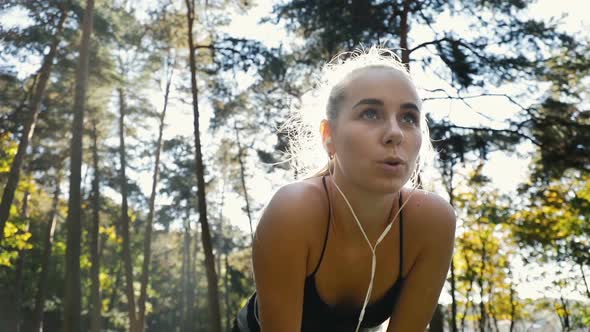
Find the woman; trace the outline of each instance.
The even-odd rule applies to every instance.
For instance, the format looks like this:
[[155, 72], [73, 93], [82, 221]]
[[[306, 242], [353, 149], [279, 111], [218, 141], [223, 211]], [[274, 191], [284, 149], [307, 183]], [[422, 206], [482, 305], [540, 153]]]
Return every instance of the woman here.
[[[310, 108], [321, 114], [316, 100], [325, 111], [325, 118], [319, 122], [319, 142], [329, 160], [324, 170], [304, 180], [284, 186], [271, 199], [260, 220], [253, 245], [253, 261], [256, 291], [234, 321], [234, 331], [294, 332], [299, 331], [368, 331], [389, 319], [388, 331], [424, 331], [432, 315], [445, 280], [452, 254], [455, 228], [455, 215], [450, 205], [438, 195], [417, 189], [416, 176], [431, 147], [421, 101], [406, 69], [390, 51], [374, 48], [365, 53], [355, 53], [347, 60], [327, 65]], [[309, 148], [296, 146], [293, 151], [304, 151]], [[296, 144], [311, 141], [305, 138], [296, 140]]]

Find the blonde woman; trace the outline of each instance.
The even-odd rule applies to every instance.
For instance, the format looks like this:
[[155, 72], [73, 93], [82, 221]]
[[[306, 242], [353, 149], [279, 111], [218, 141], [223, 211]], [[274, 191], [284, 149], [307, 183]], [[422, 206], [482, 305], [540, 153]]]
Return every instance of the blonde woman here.
[[[327, 163], [324, 168], [311, 177], [285, 186], [278, 190], [265, 209], [257, 228], [253, 245], [253, 262], [256, 292], [238, 314], [233, 331], [245, 332], [348, 331], [370, 331], [389, 319], [387, 331], [403, 332], [424, 331], [432, 315], [445, 280], [453, 250], [455, 226], [455, 215], [450, 205], [438, 195], [416, 188], [416, 173], [427, 160], [431, 146], [421, 100], [408, 72], [391, 51], [372, 47], [368, 52], [358, 52], [341, 56], [326, 66], [315, 90], [300, 108], [304, 116], [296, 123], [301, 125], [292, 150], [297, 166], [309, 169], [307, 161], [298, 157], [320, 151]], [[311, 136], [307, 135], [305, 124], [312, 127]]]

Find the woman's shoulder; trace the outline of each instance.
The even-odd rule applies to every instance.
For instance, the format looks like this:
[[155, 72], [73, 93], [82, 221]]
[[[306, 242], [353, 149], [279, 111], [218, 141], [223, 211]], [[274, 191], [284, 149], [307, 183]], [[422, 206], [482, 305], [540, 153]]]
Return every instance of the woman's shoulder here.
[[408, 205], [415, 209], [420, 213], [426, 214], [433, 213], [442, 213], [446, 214], [450, 213], [454, 213], [454, 210], [450, 203], [447, 200], [437, 193], [421, 189], [404, 189], [402, 199], [406, 200], [405, 196], [409, 198]]
[[325, 195], [322, 183], [322, 177], [315, 177], [301, 180], [284, 185], [277, 190], [271, 201], [276, 200], [281, 200], [286, 199], [291, 200], [295, 203], [304, 203], [310, 201], [317, 201], [320, 195]]
[[271, 199], [266, 208], [268, 210], [273, 210], [278, 209], [283, 212], [297, 212], [308, 216], [312, 216], [320, 211], [322, 206], [326, 205], [326, 195], [323, 187], [321, 178], [310, 178], [287, 184], [278, 189]]
[[275, 193], [265, 208], [257, 228], [257, 233], [262, 232], [284, 232], [296, 237], [306, 238], [314, 229], [317, 220], [321, 220], [327, 218], [327, 199], [323, 187], [321, 178], [310, 178], [285, 185], [279, 188]]
[[[455, 211], [449, 202], [437, 193], [419, 189], [413, 190], [408, 188], [404, 193], [409, 199], [407, 204], [406, 213], [411, 221], [411, 227], [420, 232], [423, 236], [429, 234], [435, 238], [450, 232], [454, 233], [456, 220]], [[424, 239], [432, 239], [430, 236]]]

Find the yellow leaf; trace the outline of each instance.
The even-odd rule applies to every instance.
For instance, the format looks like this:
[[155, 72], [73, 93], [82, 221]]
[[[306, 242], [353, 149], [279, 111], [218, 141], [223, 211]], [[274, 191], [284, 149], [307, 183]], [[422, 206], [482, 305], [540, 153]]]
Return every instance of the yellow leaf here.
[[91, 266], [92, 265], [88, 257], [89, 256], [83, 256], [81, 257], [80, 258], [80, 268], [83, 269], [89, 269]]
[[8, 221], [5, 225], [4, 232], [4, 238], [8, 238], [13, 236], [13, 235], [17, 233], [18, 229], [17, 226], [12, 223], [13, 222]]

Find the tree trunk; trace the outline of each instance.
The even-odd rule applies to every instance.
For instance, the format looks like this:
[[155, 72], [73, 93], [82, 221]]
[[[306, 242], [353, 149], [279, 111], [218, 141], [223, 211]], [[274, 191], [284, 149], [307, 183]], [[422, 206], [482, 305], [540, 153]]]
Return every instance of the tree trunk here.
[[115, 281], [112, 288], [112, 291], [109, 298], [109, 304], [107, 312], [108, 312], [112, 311], [115, 306], [117, 298], [117, 291], [120, 287], [121, 273], [122, 269], [119, 261], [113, 263], [113, 267], [109, 274], [110, 275], [116, 274], [115, 275]]
[[219, 295], [217, 281], [217, 275], [215, 269], [215, 261], [212, 249], [211, 236], [207, 219], [207, 214], [204, 175], [204, 168], [201, 150], [199, 123], [198, 94], [198, 90], [196, 78], [195, 47], [193, 39], [194, 5], [194, 0], [185, 0], [187, 8], [188, 39], [189, 53], [189, 61], [191, 76], [191, 86], [194, 121], [195, 155], [197, 183], [198, 187], [198, 198], [199, 220], [201, 227], [201, 234], [204, 253], [208, 287], [208, 306], [210, 313], [208, 321], [209, 325], [208, 330], [212, 332], [221, 332], [221, 321], [219, 303]]
[[240, 141], [239, 132], [236, 124], [234, 121], [234, 126], [237, 148], [238, 146], [238, 154], [237, 154], [240, 167], [240, 173], [242, 188], [244, 196], [246, 206], [246, 210], [249, 221], [251, 240], [253, 244], [253, 233], [254, 235], [250, 208], [248, 194], [245, 179], [245, 168], [244, 163], [242, 159], [242, 149]]
[[408, 20], [410, 9], [409, 7], [412, 0], [404, 0], [403, 7], [400, 20], [401, 33], [400, 34], [401, 61], [406, 66], [409, 71], [410, 67], [409, 62], [410, 60], [409, 55], [410, 55], [409, 51], [408, 42], [409, 27]]
[[[464, 312], [461, 318], [460, 327], [461, 325], [461, 331], [465, 331], [465, 321], [467, 314], [468, 316], [469, 308], [473, 306], [473, 304], [471, 298], [471, 293], [473, 289], [473, 285], [474, 281], [472, 277], [469, 280], [469, 286], [466, 293], [466, 297], [467, 303], [466, 301]], [[465, 252], [464, 253], [464, 258], [466, 262], [466, 270], [469, 271], [471, 270], [471, 266], [469, 258]]]
[[[465, 312], [464, 310], [463, 315], [461, 318], [461, 331], [465, 331], [465, 319], [469, 313], [469, 308], [471, 307], [475, 307], [475, 306], [472, 299], [471, 298], [471, 293], [473, 290], [473, 283], [475, 282], [474, 278], [470, 278], [469, 281], [469, 286], [467, 289], [466, 297], [467, 301], [467, 303], [465, 303]], [[463, 251], [463, 256], [465, 260], [466, 267], [466, 271], [470, 271], [472, 269], [471, 264], [469, 260], [469, 256], [467, 255], [465, 251]]]
[[584, 267], [583, 264], [580, 263], [578, 264], [581, 272], [582, 277], [585, 287], [586, 294], [589, 300], [590, 298], [590, 290], [587, 281], [584, 271]]
[[225, 271], [224, 278], [225, 296], [226, 320], [227, 324], [226, 331], [230, 331], [232, 328], [232, 315], [230, 302], [229, 295], [230, 292], [229, 287], [229, 254], [227, 251], [225, 254]]
[[179, 304], [180, 332], [185, 332], [186, 310], [187, 305], [185, 284], [186, 282], [186, 267], [187, 263], [186, 260], [187, 256], [186, 251], [186, 232], [183, 232], [182, 260], [181, 269], [180, 282], [179, 295], [178, 293]]
[[570, 326], [570, 314], [568, 309], [566, 300], [565, 300], [561, 294], [560, 295], [560, 300], [563, 307], [562, 327], [564, 331], [570, 331], [571, 327]]
[[122, 87], [118, 88], [119, 102], [119, 138], [120, 144], [119, 148], [120, 166], [120, 174], [119, 176], [121, 188], [121, 220], [122, 250], [122, 258], [124, 265], [125, 284], [126, 296], [128, 303], [128, 313], [130, 328], [130, 332], [137, 332], [137, 324], [133, 283], [133, 269], [130, 250], [129, 216], [128, 211], [128, 187], [126, 175], [126, 159], [125, 136], [124, 131], [125, 127], [126, 97]]
[[67, 231], [66, 264], [64, 313], [64, 332], [72, 332], [81, 331], [81, 311], [80, 251], [82, 214], [81, 210], [81, 197], [80, 193], [83, 139], [83, 129], [86, 93], [88, 75], [89, 47], [92, 28], [94, 0], [87, 0], [83, 21], [82, 34], [80, 49], [79, 63], [76, 74], [75, 98], [74, 103], [74, 116], [71, 145], [71, 171], [69, 179], [70, 183], [68, 205], [68, 213], [66, 221]]
[[468, 316], [469, 308], [473, 306], [474, 305], [472, 305], [471, 294], [473, 287], [473, 280], [470, 280], [468, 289], [466, 293], [466, 302], [464, 312], [461, 318], [460, 325], [461, 327], [461, 331], [465, 331], [465, 321], [467, 314]]
[[62, 8], [60, 19], [56, 29], [56, 33], [51, 44], [49, 52], [44, 58], [43, 63], [39, 71], [39, 78], [37, 83], [34, 87], [35, 91], [28, 107], [23, 132], [17, 150], [17, 152], [12, 163], [6, 185], [5, 185], [0, 206], [0, 241], [4, 236], [4, 228], [9, 216], [9, 212], [20, 177], [20, 170], [24, 161], [27, 149], [30, 141], [33, 135], [36, 123], [40, 110], [42, 101], [44, 97], [46, 88], [51, 72], [59, 41], [59, 36], [61, 33], [68, 13], [66, 9]]
[[481, 332], [485, 332], [486, 322], [486, 312], [484, 300], [484, 276], [486, 265], [486, 248], [485, 246], [486, 242], [482, 238], [482, 252], [481, 273], [478, 278], [478, 282], [480, 289], [480, 302], [479, 307], [481, 316], [480, 317], [479, 326]]
[[[15, 311], [13, 318], [13, 323], [14, 325], [12, 330], [16, 332], [20, 332], [22, 323], [22, 291], [24, 284], [23, 280], [24, 278], [24, 264], [26, 255], [26, 251], [22, 249], [18, 251], [18, 255], [16, 265], [16, 273], [14, 287], [14, 300], [13, 307]], [[28, 189], [24, 194], [21, 211], [21, 218], [26, 221], [25, 231], [29, 231], [28, 210], [28, 202], [30, 194]]]
[[99, 332], [101, 328], [101, 304], [99, 276], [100, 268], [99, 241], [99, 230], [100, 220], [99, 216], [100, 208], [100, 190], [99, 186], [100, 180], [100, 176], [98, 154], [97, 129], [96, 128], [97, 120], [95, 116], [92, 122], [92, 137], [93, 141], [92, 148], [92, 157], [94, 173], [94, 177], [92, 183], [92, 225], [89, 234], [90, 253], [91, 265], [90, 274], [91, 284], [90, 307], [90, 332]]
[[[221, 256], [224, 252], [224, 274], [223, 278], [224, 282], [224, 301], [225, 323], [223, 327], [224, 331], [231, 331], [231, 321], [229, 303], [228, 273], [228, 257], [229, 247], [227, 244], [227, 239], [224, 232], [223, 211], [225, 198], [226, 178], [226, 169], [224, 166], [222, 177], [223, 182], [222, 186], [221, 195], [221, 199], [219, 211], [219, 221], [221, 237], [221, 247], [219, 253], [219, 257], [218, 270], [221, 276]], [[224, 155], [224, 160], [226, 160], [227, 154], [227, 149]]]
[[497, 321], [496, 314], [494, 306], [494, 292], [493, 294], [494, 283], [492, 277], [490, 277], [487, 282], [488, 304], [487, 309], [488, 307], [489, 316], [487, 317], [488, 325], [488, 330], [492, 330], [492, 325], [495, 329], [495, 331], [498, 331]]
[[43, 240], [43, 252], [41, 260], [41, 265], [37, 291], [35, 299], [35, 306], [33, 311], [32, 332], [40, 332], [44, 316], [44, 305], [48, 286], [47, 282], [49, 265], [49, 259], [51, 255], [53, 238], [54, 233], [56, 226], [56, 218], [58, 211], [59, 198], [60, 194], [61, 173], [61, 169], [56, 172], [58, 172], [55, 182], [55, 186], [51, 210], [49, 215], [47, 227], [46, 227]]
[[[195, 304], [194, 309], [195, 307], [195, 316], [196, 326], [206, 326], [207, 316], [202, 314], [198, 314], [197, 310], [200, 304], [199, 300], [200, 298], [199, 294], [200, 287], [195, 287], [194, 292]], [[193, 255], [194, 257], [194, 261], [197, 262], [197, 258], [199, 255], [200, 243], [198, 240], [200, 236], [198, 229], [195, 229], [194, 234], [195, 234], [194, 249]], [[202, 275], [203, 274], [198, 272], [200, 271], [195, 268], [194, 270], [195, 276], [194, 280], [197, 285]], [[200, 261], [198, 266], [203, 266]]]
[[454, 258], [452, 258], [451, 261], [450, 268], [451, 278], [450, 283], [451, 281], [451, 300], [452, 298], [451, 307], [451, 325], [450, 327], [452, 332], [457, 332], [457, 324], [456, 320], [457, 316], [457, 303], [455, 293], [456, 295], [456, 282], [454, 262]]
[[429, 325], [428, 331], [431, 332], [444, 332], [444, 315], [442, 310], [442, 306], [441, 304], [437, 304], [432, 318]]
[[155, 201], [157, 190], [157, 184], [159, 180], [160, 166], [160, 156], [162, 147], [163, 133], [170, 89], [173, 72], [173, 66], [168, 74], [165, 88], [163, 109], [160, 115], [159, 122], [159, 129], [155, 152], [155, 157], [154, 170], [152, 178], [152, 185], [149, 203], [149, 209], [148, 216], [145, 227], [143, 258], [142, 268], [140, 280], [140, 294], [138, 300], [138, 332], [143, 332], [145, 329], [145, 305], [147, 298], [147, 288], [149, 280], [151, 251], [151, 244], [152, 228], [155, 210]]
[[[456, 320], [457, 316], [457, 302], [455, 294], [456, 294], [456, 282], [455, 269], [454, 258], [452, 258], [450, 266], [451, 280], [450, 279], [451, 287], [451, 327], [450, 325], [451, 332], [457, 332], [457, 324]], [[454, 166], [454, 162], [451, 162], [449, 169], [449, 182], [448, 187], [449, 201], [450, 205], [454, 208], [454, 189], [453, 184], [454, 172], [453, 168]], [[463, 328], [463, 322], [462, 324], [462, 330]], [[461, 319], [464, 320], [464, 318]]]
[[512, 284], [510, 286], [510, 300], [511, 304], [510, 317], [510, 323], [509, 332], [513, 332], [514, 331], [515, 323], [515, 315], [516, 311], [515, 298], [515, 291]]
[[193, 321], [196, 321], [197, 326], [202, 326], [199, 321], [202, 315], [199, 315], [197, 310], [198, 308], [198, 287], [194, 286], [198, 284], [197, 262], [199, 250], [199, 234], [198, 229], [195, 229], [194, 234], [194, 242], [192, 260], [192, 265], [191, 269], [192, 277], [191, 281], [193, 285], [192, 289], [190, 289], [190, 294], [193, 312], [192, 313]]
[[181, 315], [182, 315], [181, 324], [181, 332], [191, 332], [192, 314], [192, 309], [194, 302], [190, 295], [192, 273], [191, 272], [192, 267], [191, 250], [191, 230], [189, 216], [190, 218], [190, 208], [187, 206], [187, 214], [184, 221], [183, 250], [183, 264], [182, 269], [183, 273], [182, 284], [182, 291], [183, 303]]
[[496, 332], [499, 332], [498, 321], [495, 315], [493, 317], [492, 315], [493, 323], [495, 325], [493, 325]]
[[[217, 253], [216, 260], [217, 258], [216, 267], [216, 271], [219, 271], [218, 275], [221, 282], [222, 274], [222, 265], [221, 267], [222, 261], [222, 250], [218, 250]], [[222, 331], [225, 331], [225, 326], [224, 319], [222, 316], [221, 321], [221, 325]], [[224, 313], [224, 305], [225, 304], [220, 301], [220, 313]], [[220, 296], [222, 296], [221, 292], [222, 293], [225, 294], [225, 290], [223, 291], [220, 290]], [[220, 233], [222, 233], [221, 228], [220, 226]]]

